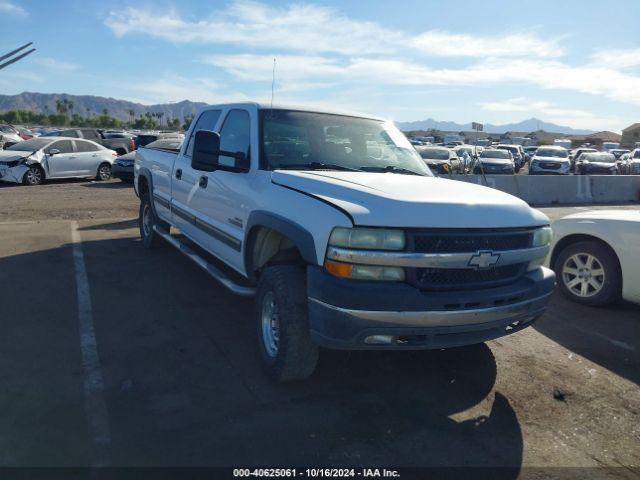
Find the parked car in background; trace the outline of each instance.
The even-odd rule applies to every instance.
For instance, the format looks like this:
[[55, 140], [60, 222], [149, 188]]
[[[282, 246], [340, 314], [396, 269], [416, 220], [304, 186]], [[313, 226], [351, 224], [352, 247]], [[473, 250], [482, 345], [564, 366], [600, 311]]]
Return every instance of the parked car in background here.
[[503, 150], [508, 150], [512, 155], [514, 162], [514, 167], [517, 174], [524, 165], [525, 163], [525, 154], [522, 145], [506, 144], [501, 144], [495, 148]]
[[580, 155], [575, 162], [575, 174], [580, 175], [594, 174], [597, 175], [616, 175], [620, 173], [620, 169], [615, 156], [611, 153], [599, 152], [588, 152]]
[[68, 137], [40, 137], [18, 143], [0, 152], [0, 180], [29, 185], [37, 185], [48, 179], [83, 177], [95, 178], [99, 180], [108, 180], [111, 175], [111, 166], [117, 155], [115, 151], [108, 149], [101, 145], [91, 141]]
[[476, 156], [484, 149], [481, 147], [470, 145], [462, 145], [456, 148], [455, 147], [455, 152], [461, 162], [461, 171], [466, 172], [470, 169]]
[[608, 151], [611, 153], [618, 159], [623, 155], [631, 152], [627, 149], [613, 149]]
[[61, 137], [77, 138], [89, 140], [100, 144], [109, 149], [113, 150], [120, 156], [136, 149], [136, 144], [132, 137], [128, 136], [113, 138], [107, 138], [105, 133], [98, 129], [88, 128], [78, 128], [76, 129], [70, 129], [53, 132], [47, 134], [48, 137], [56, 136]]
[[461, 161], [453, 150], [445, 147], [418, 147], [416, 150], [425, 162], [434, 173], [443, 174], [453, 173], [454, 171], [460, 173], [462, 170]]
[[527, 147], [523, 147], [523, 148], [525, 155], [525, 160], [528, 164], [530, 162], [538, 148], [538, 146], [525, 146]]
[[14, 127], [18, 133], [20, 137], [24, 140], [28, 140], [35, 137], [36, 135], [31, 130], [23, 126], [18, 125], [14, 125]]
[[529, 175], [545, 174], [566, 175], [570, 174], [571, 168], [571, 163], [568, 157], [567, 150], [559, 146], [539, 146], [530, 163], [529, 168]]
[[15, 144], [23, 141], [23, 138], [19, 134], [17, 129], [11, 125], [5, 124], [0, 125], [0, 148], [7, 148]]
[[507, 149], [488, 148], [483, 150], [474, 162], [473, 173], [478, 174], [515, 174], [515, 164], [511, 152]]
[[621, 157], [625, 164], [625, 174], [636, 175], [640, 175], [640, 150], [638, 150], [634, 156], [633, 152], [625, 154]]
[[171, 138], [176, 138], [184, 140], [184, 134], [175, 132], [168, 132], [170, 133], [162, 132], [145, 132], [137, 134], [135, 141], [137, 147], [143, 147], [155, 141], [160, 139]]
[[555, 270], [560, 289], [565, 296], [572, 300], [583, 304], [597, 306], [609, 304], [621, 298], [640, 304], [640, 210], [620, 210], [612, 211], [601, 210], [573, 214], [553, 222], [554, 237], [549, 264]]
[[[117, 158], [112, 167], [112, 176], [126, 182], [132, 182], [134, 178], [134, 166], [137, 149], [136, 151], [128, 153]], [[148, 148], [178, 152], [183, 142], [183, 138], [175, 137], [169, 137], [152, 142], [141, 148]]]
[[569, 161], [570, 159], [571, 165], [570, 169], [573, 173], [575, 170], [575, 162], [581, 154], [586, 153], [595, 153], [599, 151], [593, 148], [587, 148], [581, 147], [583, 148], [578, 148], [573, 150], [569, 156]]

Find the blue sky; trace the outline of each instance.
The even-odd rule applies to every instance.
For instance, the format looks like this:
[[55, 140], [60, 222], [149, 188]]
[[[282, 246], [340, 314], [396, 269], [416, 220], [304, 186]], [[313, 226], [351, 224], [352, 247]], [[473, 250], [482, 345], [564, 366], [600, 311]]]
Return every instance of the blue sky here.
[[426, 119], [504, 123], [534, 117], [578, 128], [619, 130], [640, 119], [640, 36], [640, 0], [580, 1], [359, 1], [321, 2], [203, 1], [72, 0], [60, 1], [0, 0], [0, 49], [6, 51], [33, 40], [38, 51], [21, 62], [0, 71], [0, 93], [13, 94], [25, 91], [97, 95], [132, 100], [147, 104], [191, 100], [211, 103], [240, 100], [264, 100], [270, 98], [273, 57], [277, 58], [275, 97], [278, 103], [311, 104], [367, 112], [402, 121]]

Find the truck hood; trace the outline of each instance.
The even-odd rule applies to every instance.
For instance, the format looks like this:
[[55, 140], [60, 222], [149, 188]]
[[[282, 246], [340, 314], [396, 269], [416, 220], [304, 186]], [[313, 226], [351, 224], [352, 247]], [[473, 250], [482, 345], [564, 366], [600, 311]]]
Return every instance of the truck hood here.
[[291, 171], [277, 170], [272, 173], [272, 183], [316, 197], [345, 211], [352, 217], [356, 225], [371, 226], [433, 228], [502, 228], [536, 226], [549, 224], [549, 219], [542, 213], [529, 207], [524, 201], [498, 190], [466, 182], [440, 178], [388, 173], [327, 171]]

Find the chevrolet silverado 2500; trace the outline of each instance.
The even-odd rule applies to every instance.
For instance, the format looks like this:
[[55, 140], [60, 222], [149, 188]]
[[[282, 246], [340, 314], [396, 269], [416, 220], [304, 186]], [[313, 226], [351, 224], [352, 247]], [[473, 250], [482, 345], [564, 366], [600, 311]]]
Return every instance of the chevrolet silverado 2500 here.
[[261, 355], [268, 373], [279, 382], [304, 378], [314, 371], [320, 347], [348, 349], [417, 349], [444, 348], [484, 342], [526, 328], [542, 314], [555, 284], [555, 273], [542, 266], [552, 237], [548, 217], [516, 198], [494, 189], [448, 179], [435, 178], [408, 140], [393, 124], [377, 118], [305, 109], [245, 103], [207, 107], [193, 123], [179, 153], [144, 148], [138, 150], [134, 167], [136, 192], [140, 198], [139, 224], [143, 245], [153, 247], [162, 237], [233, 292], [255, 297], [255, 321]]

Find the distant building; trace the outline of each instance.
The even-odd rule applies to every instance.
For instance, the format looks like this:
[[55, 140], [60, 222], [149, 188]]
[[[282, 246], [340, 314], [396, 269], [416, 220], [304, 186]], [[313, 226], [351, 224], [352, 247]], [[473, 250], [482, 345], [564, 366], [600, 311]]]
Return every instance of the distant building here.
[[602, 132], [597, 132], [587, 135], [571, 135], [567, 137], [571, 139], [573, 149], [582, 145], [587, 144], [596, 148], [602, 148], [603, 143], [621, 143], [622, 135], [609, 131], [600, 131]]
[[622, 130], [622, 134], [620, 142], [621, 146], [628, 148], [634, 147], [638, 141], [640, 143], [640, 123], [635, 123]]

